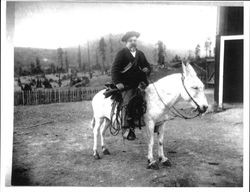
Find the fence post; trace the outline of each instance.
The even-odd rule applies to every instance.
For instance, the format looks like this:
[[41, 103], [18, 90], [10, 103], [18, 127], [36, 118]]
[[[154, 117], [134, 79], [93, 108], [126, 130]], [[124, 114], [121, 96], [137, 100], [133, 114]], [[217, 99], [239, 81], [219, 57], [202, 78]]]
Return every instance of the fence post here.
[[73, 98], [72, 102], [76, 101], [75, 100], [75, 87], [73, 90]]
[[45, 88], [44, 91], [44, 101], [45, 105], [46, 103], [47, 98], [46, 100], [47, 97], [47, 92]]
[[14, 107], [16, 104], [16, 100], [18, 93], [17, 95], [15, 91], [14, 94]]
[[56, 88], [54, 91], [54, 103], [56, 103]]
[[16, 99], [18, 94], [15, 92], [14, 93], [14, 107], [16, 104]]
[[47, 103], [51, 102], [50, 101], [50, 89], [47, 90], [47, 94], [48, 102]]
[[35, 95], [35, 91], [32, 91], [32, 104], [35, 105], [36, 104]]
[[35, 99], [36, 97], [35, 101], [36, 105], [38, 104], [37, 99], [37, 91], [35, 91]]
[[73, 98], [72, 102], [76, 101], [75, 100], [75, 87], [73, 90]]
[[80, 101], [78, 99], [78, 91], [79, 91], [77, 87], [76, 94], [76, 101]]
[[60, 104], [60, 88], [58, 91], [59, 101]]
[[28, 90], [27, 92], [26, 96], [27, 94], [26, 100], [28, 106], [29, 104], [29, 98], [30, 92]]
[[31, 91], [28, 91], [28, 104], [31, 105]]
[[31, 95], [29, 95], [30, 99], [30, 105], [32, 105], [33, 100], [33, 96], [32, 98], [33, 94], [31, 90], [29, 94]]
[[73, 101], [74, 95], [74, 89], [70, 91], [71, 95], [72, 95], [70, 101], [71, 103]]
[[49, 104], [51, 101], [51, 90], [49, 88]]
[[40, 97], [41, 99], [40, 95], [40, 91], [38, 91], [38, 104], [41, 104]]

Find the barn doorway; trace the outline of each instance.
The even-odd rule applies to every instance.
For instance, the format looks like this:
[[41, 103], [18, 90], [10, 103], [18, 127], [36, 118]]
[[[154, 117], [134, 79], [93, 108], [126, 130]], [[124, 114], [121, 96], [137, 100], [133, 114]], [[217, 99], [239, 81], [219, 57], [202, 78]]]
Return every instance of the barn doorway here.
[[224, 72], [223, 93], [223, 101], [231, 103], [232, 102], [243, 102], [243, 40], [226, 40], [225, 43], [224, 65]]

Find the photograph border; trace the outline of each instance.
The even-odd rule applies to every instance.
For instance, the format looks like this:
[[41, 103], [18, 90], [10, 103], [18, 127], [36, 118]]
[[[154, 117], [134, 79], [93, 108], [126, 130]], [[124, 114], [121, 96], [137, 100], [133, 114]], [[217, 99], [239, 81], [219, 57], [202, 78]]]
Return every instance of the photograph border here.
[[[179, 5], [177, 4], [186, 5], [215, 5], [220, 6], [225, 5], [234, 6], [243, 4], [244, 8], [244, 81], [243, 124], [244, 147], [243, 162], [243, 187], [195, 187], [181, 188], [143, 187], [77, 187], [20, 187], [10, 186], [10, 181], [12, 165], [13, 135], [13, 131], [14, 97], [13, 98], [14, 86], [8, 86], [10, 85], [14, 85], [14, 69], [13, 65], [14, 61], [13, 34], [14, 28], [9, 26], [13, 25], [13, 23], [8, 23], [6, 16], [10, 16], [6, 10], [6, 2], [15, 2], [11, 0], [9, 1], [3, 0], [5, 1], [1, 1], [1, 72], [1, 187], [0, 191], [11, 191], [15, 192], [20, 191], [37, 191], [35, 192], [44, 191], [80, 191], [84, 190], [91, 191], [97, 191], [101, 190], [108, 191], [118, 190], [135, 191], [145, 190], [145, 192], [155, 190], [158, 192], [167, 190], [170, 191], [225, 191], [229, 190], [232, 191], [249, 191], [249, 116], [249, 22], [250, 2], [220, 1], [204, 1], [200, 2], [196, 1], [141, 1], [100, 1], [102, 0], [94, 1], [72, 1], [72, 2], [87, 3], [142, 3], [166, 3], [170, 5]], [[61, 2], [71, 2], [71, 1], [64, 0]], [[51, 1], [55, 3], [59, 1]]]

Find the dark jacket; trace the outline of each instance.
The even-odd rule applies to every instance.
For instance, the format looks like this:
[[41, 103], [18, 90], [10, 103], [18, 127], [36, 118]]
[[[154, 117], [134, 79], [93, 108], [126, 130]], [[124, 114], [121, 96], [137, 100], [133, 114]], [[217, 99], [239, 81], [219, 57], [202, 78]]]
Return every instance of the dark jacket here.
[[[140, 70], [146, 67], [151, 71], [151, 68], [143, 52], [137, 49], [136, 51], [136, 55], [134, 58], [133, 56], [130, 52], [128, 48], [124, 48], [118, 52], [112, 65], [111, 72], [112, 82], [115, 84], [122, 83], [125, 85], [133, 88], [138, 86], [138, 84], [142, 81], [148, 84], [147, 77], [145, 73]], [[131, 67], [126, 67], [128, 66], [133, 66]]]

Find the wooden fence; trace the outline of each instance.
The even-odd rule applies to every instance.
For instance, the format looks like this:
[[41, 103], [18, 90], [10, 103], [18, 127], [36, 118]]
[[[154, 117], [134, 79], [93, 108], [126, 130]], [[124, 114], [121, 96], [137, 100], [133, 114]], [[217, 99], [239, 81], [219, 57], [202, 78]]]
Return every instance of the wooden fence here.
[[98, 87], [96, 88], [78, 88], [58, 89], [52, 89], [36, 90], [29, 92], [19, 91], [15, 91], [14, 94], [14, 105], [34, 105], [45, 104], [54, 103], [69, 102], [73, 102], [85, 100], [91, 100], [95, 94], [99, 91], [103, 89], [103, 87]]

